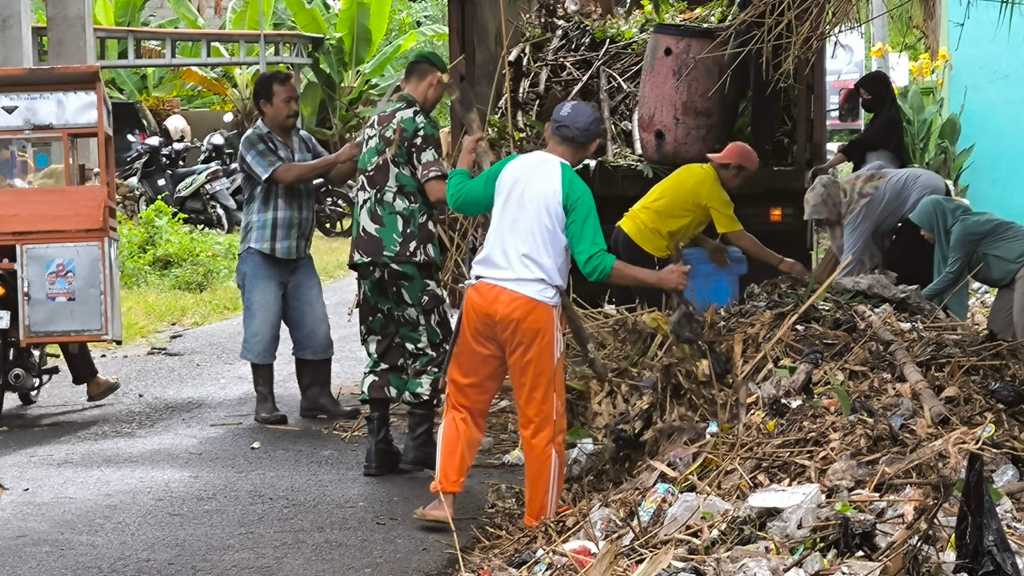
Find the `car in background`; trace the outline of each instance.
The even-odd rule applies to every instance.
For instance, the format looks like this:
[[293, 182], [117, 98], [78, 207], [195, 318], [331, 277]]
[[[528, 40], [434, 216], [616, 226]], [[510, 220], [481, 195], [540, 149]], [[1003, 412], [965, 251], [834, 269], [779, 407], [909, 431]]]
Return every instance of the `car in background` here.
[[124, 160], [132, 150], [133, 144], [128, 140], [127, 135], [132, 134], [138, 142], [144, 141], [148, 136], [160, 136], [160, 128], [152, 115], [142, 103], [131, 101], [111, 101], [113, 121], [113, 135], [115, 147], [115, 165], [119, 167], [123, 165]]

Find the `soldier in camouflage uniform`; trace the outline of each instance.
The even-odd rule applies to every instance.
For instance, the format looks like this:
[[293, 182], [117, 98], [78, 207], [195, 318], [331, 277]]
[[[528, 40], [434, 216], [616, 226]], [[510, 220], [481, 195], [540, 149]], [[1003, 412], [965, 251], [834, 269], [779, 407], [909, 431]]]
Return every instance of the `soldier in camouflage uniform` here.
[[[368, 123], [363, 133], [363, 151], [360, 157], [350, 267], [358, 273], [360, 333], [369, 361], [362, 383], [362, 400], [371, 407], [367, 417], [368, 439], [364, 475], [373, 476], [434, 467], [436, 453], [433, 426], [438, 390], [452, 330], [438, 276], [443, 262], [432, 203], [444, 201], [447, 171], [442, 156], [439, 127], [429, 115], [443, 97], [447, 86], [447, 65], [437, 53], [422, 52], [416, 54], [405, 70], [401, 93]], [[396, 448], [390, 432], [389, 406], [394, 400], [407, 404], [409, 429], [403, 453]]]

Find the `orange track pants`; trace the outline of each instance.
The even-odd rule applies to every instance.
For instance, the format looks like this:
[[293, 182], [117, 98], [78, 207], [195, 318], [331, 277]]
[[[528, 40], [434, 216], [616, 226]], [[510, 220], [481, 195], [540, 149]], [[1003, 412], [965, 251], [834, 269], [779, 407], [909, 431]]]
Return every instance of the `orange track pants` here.
[[438, 458], [435, 481], [430, 485], [433, 492], [460, 493], [482, 440], [489, 408], [506, 375], [510, 374], [516, 402], [521, 442], [525, 458], [525, 525], [532, 527], [555, 515], [564, 480], [566, 419], [565, 414], [565, 380], [560, 307], [547, 304], [499, 286], [481, 281], [468, 288], [463, 306], [461, 326], [447, 373], [446, 399], [442, 423], [438, 431]]

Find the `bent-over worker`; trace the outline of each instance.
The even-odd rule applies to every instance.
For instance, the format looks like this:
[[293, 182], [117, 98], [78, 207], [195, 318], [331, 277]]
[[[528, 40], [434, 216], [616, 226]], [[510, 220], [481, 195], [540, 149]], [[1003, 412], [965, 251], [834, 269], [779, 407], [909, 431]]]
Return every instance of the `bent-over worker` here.
[[445, 523], [465, 480], [481, 442], [490, 405], [506, 374], [510, 374], [516, 402], [525, 467], [525, 523], [529, 528], [554, 515], [563, 484], [566, 434], [564, 348], [562, 339], [561, 294], [566, 287], [572, 258], [587, 280], [679, 292], [685, 288], [687, 268], [677, 263], [657, 271], [627, 264], [607, 251], [591, 191], [572, 168], [595, 152], [604, 126], [600, 115], [593, 105], [573, 100], [559, 104], [545, 130], [546, 149], [504, 159], [474, 179], [469, 173], [479, 136], [465, 140], [457, 167], [448, 180], [447, 199], [451, 210], [468, 215], [491, 214], [489, 227], [481, 252], [474, 259], [448, 373], [444, 417], [439, 432], [439, 462], [431, 490], [439, 495], [434, 502], [416, 511], [417, 519]]
[[988, 327], [998, 338], [1009, 341], [1024, 339], [1024, 226], [986, 213], [975, 212], [963, 202], [950, 197], [930, 197], [922, 201], [909, 217], [921, 228], [921, 234], [935, 245], [935, 280], [923, 290], [924, 296], [940, 305], [959, 292], [962, 297], [958, 302], [954, 297], [946, 307], [957, 317], [964, 319], [967, 311], [966, 288], [971, 278], [983, 284], [999, 289], [989, 315]]
[[[818, 177], [804, 196], [804, 218], [827, 228], [831, 240], [828, 253], [815, 269], [813, 276], [818, 283], [823, 282], [835, 271], [839, 263], [849, 259], [849, 264], [840, 272], [840, 276], [853, 276], [871, 272], [883, 266], [886, 253], [892, 244], [893, 235], [897, 228], [925, 197], [944, 195], [947, 191], [945, 180], [934, 172], [917, 168], [892, 170], [863, 171], [841, 179], [828, 175]], [[917, 244], [903, 242], [899, 245], [900, 253], [889, 260], [901, 283], [923, 285], [931, 281], [932, 247], [921, 239]], [[921, 268], [926, 278], [921, 280]]]
[[[751, 258], [764, 262], [782, 272], [804, 277], [808, 273], [802, 264], [770, 250], [744, 229], [734, 213], [734, 206], [729, 194], [740, 189], [759, 168], [759, 159], [753, 148], [743, 142], [732, 142], [720, 153], [706, 155], [710, 162], [684, 165], [654, 186], [648, 193], [629, 209], [616, 226], [611, 239], [611, 249], [614, 255], [631, 264], [653, 269], [661, 267], [673, 257], [678, 246], [693, 243], [707, 249], [715, 262], [720, 265], [727, 265], [727, 252], [722, 244], [703, 235], [703, 230], [713, 221], [717, 232], [729, 243], [740, 248]], [[660, 291], [641, 288], [619, 287], [613, 293], [616, 305], [623, 306], [639, 303], [648, 307], [663, 307], [665, 298]]]
[[[445, 297], [438, 277], [443, 263], [432, 202], [444, 202], [447, 168], [443, 160], [439, 126], [430, 115], [447, 91], [447, 63], [435, 52], [422, 51], [415, 54], [406, 67], [401, 93], [367, 124], [363, 137], [364, 149], [360, 157], [350, 267], [357, 273], [360, 333], [369, 361], [362, 380], [362, 402], [369, 404], [367, 446], [363, 475], [376, 476], [435, 467], [436, 453], [433, 426], [446, 350], [452, 334]], [[390, 429], [390, 402], [402, 402], [408, 406], [408, 432], [402, 452], [395, 446]]]

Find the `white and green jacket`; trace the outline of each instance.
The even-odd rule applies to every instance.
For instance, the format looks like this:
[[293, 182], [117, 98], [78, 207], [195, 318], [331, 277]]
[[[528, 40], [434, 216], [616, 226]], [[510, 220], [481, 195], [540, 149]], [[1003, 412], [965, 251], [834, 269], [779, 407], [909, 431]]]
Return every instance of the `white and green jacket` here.
[[589, 188], [566, 161], [545, 151], [538, 151], [505, 158], [475, 178], [466, 170], [458, 169], [450, 173], [447, 186], [447, 201], [451, 211], [470, 216], [491, 213], [490, 224], [482, 250], [472, 262], [471, 278], [487, 281], [552, 305], [560, 304], [559, 292], [567, 286], [571, 256], [584, 276], [592, 282], [602, 282], [609, 276], [616, 259], [607, 249], [592, 194]]

